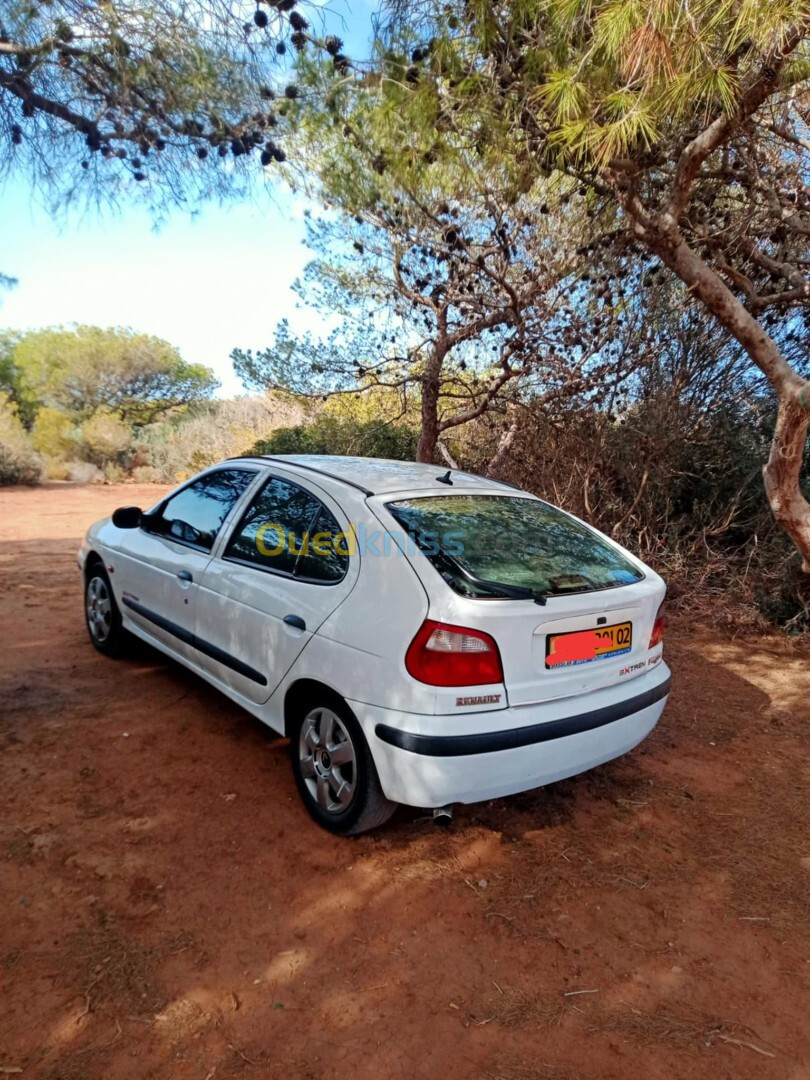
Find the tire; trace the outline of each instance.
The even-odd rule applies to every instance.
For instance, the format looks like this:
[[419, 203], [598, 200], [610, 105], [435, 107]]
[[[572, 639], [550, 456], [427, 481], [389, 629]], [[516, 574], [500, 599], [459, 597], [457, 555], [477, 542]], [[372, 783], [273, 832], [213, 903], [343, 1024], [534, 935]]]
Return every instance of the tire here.
[[85, 619], [90, 641], [97, 650], [108, 657], [119, 657], [124, 651], [127, 635], [122, 626], [120, 614], [108, 576], [101, 562], [96, 559], [87, 570], [85, 582], [84, 599]]
[[397, 806], [384, 796], [369, 748], [360, 726], [344, 701], [325, 690], [300, 702], [289, 729], [291, 758], [294, 777], [300, 795], [311, 817], [326, 830], [339, 835], [358, 835], [385, 824]]

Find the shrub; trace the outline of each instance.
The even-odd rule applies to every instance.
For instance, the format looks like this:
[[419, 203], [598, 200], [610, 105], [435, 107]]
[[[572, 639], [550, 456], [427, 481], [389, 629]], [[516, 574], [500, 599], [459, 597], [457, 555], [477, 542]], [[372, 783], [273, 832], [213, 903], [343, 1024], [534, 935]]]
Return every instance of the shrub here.
[[283, 425], [300, 424], [308, 417], [310, 406], [287, 395], [273, 394], [213, 402], [196, 407], [184, 416], [145, 428], [138, 435], [135, 445], [136, 459], [139, 464], [149, 464], [157, 470], [159, 480], [169, 482], [179, 481], [219, 461], [248, 452], [255, 442]]
[[111, 463], [119, 463], [132, 444], [132, 432], [129, 425], [118, 417], [110, 414], [97, 413], [81, 426], [81, 437], [82, 445], [90, 461], [102, 468]]
[[64, 459], [75, 455], [78, 450], [77, 431], [69, 416], [61, 410], [43, 406], [37, 413], [31, 432], [31, 438], [34, 448], [41, 453], [55, 459]]
[[61, 481], [68, 481], [74, 463], [63, 459], [46, 456], [43, 455], [43, 469], [45, 477], [50, 480]]
[[14, 407], [6, 394], [0, 393], [0, 485], [22, 484], [32, 485], [41, 481], [42, 471], [41, 460], [33, 448]]
[[124, 482], [127, 476], [126, 470], [119, 465], [109, 462], [103, 467], [103, 475], [105, 483], [115, 484], [119, 484]]
[[71, 465], [68, 478], [71, 482], [81, 484], [98, 483], [103, 481], [103, 473], [97, 466], [89, 462], [78, 462]]
[[403, 460], [414, 460], [418, 439], [418, 431], [405, 424], [384, 424], [374, 421], [360, 422], [324, 414], [312, 423], [279, 429], [268, 439], [258, 441], [252, 449], [252, 453], [273, 455], [278, 454], [324, 454], [355, 455]]
[[163, 478], [158, 469], [151, 465], [138, 465], [133, 468], [131, 475], [134, 482], [142, 484], [155, 484], [160, 483]]
[[41, 464], [34, 452], [8, 442], [0, 436], [0, 485], [34, 485], [39, 483], [42, 477]]

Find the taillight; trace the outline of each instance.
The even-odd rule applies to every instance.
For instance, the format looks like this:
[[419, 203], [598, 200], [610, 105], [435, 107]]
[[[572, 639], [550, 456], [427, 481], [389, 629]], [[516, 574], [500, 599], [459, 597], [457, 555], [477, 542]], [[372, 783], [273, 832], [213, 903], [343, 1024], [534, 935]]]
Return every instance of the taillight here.
[[651, 649], [662, 643], [664, 634], [664, 627], [663, 602], [659, 607], [654, 624], [651, 635], [648, 648]]
[[407, 671], [416, 679], [432, 686], [468, 686], [503, 682], [503, 673], [497, 644], [491, 636], [480, 631], [442, 623], [427, 619], [423, 624], [408, 648], [405, 660]]

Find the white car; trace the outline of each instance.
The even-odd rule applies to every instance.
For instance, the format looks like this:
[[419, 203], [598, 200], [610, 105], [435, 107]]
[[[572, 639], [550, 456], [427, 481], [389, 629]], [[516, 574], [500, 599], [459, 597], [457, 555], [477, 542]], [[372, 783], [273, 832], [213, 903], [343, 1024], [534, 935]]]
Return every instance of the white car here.
[[490, 479], [426, 464], [334, 456], [295, 455], [233, 459], [200, 473], [145, 512], [128, 506], [90, 528], [79, 552], [89, 638], [101, 653], [119, 654], [129, 632], [178, 660], [289, 740], [296, 784], [313, 819], [334, 833], [357, 834], [384, 823], [399, 803], [435, 809], [506, 796], [577, 774], [631, 750], [653, 729], [664, 707], [672, 678], [662, 658], [662, 579], [612, 540], [539, 498]]

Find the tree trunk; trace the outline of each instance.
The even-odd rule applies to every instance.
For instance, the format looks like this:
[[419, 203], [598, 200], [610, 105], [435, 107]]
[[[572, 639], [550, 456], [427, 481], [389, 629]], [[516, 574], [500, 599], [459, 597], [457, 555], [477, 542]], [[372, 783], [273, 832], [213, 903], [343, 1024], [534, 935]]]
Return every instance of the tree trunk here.
[[637, 233], [650, 249], [674, 272], [745, 350], [751, 359], [767, 378], [777, 397], [778, 415], [768, 461], [763, 470], [766, 494], [774, 517], [780, 526], [790, 537], [802, 557], [802, 570], [810, 575], [810, 505], [801, 490], [800, 478], [810, 419], [810, 382], [799, 375], [783, 357], [777, 345], [760, 323], [740, 302], [722, 280], [686, 243], [671, 221], [667, 233], [656, 231], [648, 225], [638, 225]]
[[517, 419], [512, 419], [508, 427], [501, 436], [495, 453], [489, 463], [487, 469], [487, 475], [494, 478], [497, 478], [510, 453], [512, 445], [514, 444], [517, 434], [519, 425]]
[[810, 406], [810, 389], [801, 394], [779, 397], [777, 420], [768, 461], [763, 468], [765, 488], [774, 517], [783, 529], [793, 540], [803, 559], [802, 570], [810, 575], [810, 505], [802, 493], [800, 485], [800, 475], [810, 419], [810, 409], [803, 404], [806, 399]]
[[459, 466], [447, 447], [441, 439], [438, 439], [437, 444], [437, 448], [445, 463], [452, 469], [458, 470]]
[[421, 429], [416, 456], [417, 461], [429, 463], [434, 462], [439, 434], [437, 411], [438, 393], [432, 385], [423, 384], [422, 390]]
[[422, 376], [421, 395], [421, 430], [417, 448], [417, 461], [431, 463], [435, 461], [440, 430], [439, 425], [438, 406], [440, 393], [442, 368], [447, 351], [440, 320], [440, 334], [433, 346]]

